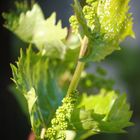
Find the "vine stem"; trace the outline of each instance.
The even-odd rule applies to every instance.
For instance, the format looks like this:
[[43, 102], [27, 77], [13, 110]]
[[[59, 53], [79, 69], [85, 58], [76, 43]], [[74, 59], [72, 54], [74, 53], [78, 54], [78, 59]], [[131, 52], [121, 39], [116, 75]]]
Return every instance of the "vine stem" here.
[[[76, 90], [77, 87], [81, 76], [81, 74], [84, 68], [85, 64], [85, 62], [82, 62], [78, 60], [78, 63], [74, 72], [74, 74], [70, 83], [67, 93], [67, 95], [71, 94], [74, 90]], [[85, 54], [87, 50], [88, 43], [88, 39], [85, 35], [81, 43], [81, 47], [79, 55], [79, 59], [83, 57]]]

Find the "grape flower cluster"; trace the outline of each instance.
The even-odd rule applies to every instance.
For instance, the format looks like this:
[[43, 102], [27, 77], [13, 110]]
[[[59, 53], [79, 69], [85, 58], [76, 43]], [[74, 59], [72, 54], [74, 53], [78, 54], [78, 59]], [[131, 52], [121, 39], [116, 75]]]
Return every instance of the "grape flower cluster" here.
[[[87, 25], [91, 30], [92, 32], [95, 27], [97, 20], [98, 22], [96, 12], [97, 8], [97, 4], [98, 4], [97, 0], [86, 0], [86, 4], [87, 3], [83, 8], [82, 11], [85, 19], [87, 23]], [[77, 33], [79, 28], [79, 26], [77, 18], [75, 15], [72, 15], [69, 20], [70, 22], [70, 24], [72, 28], [74, 33]]]
[[69, 124], [69, 119], [70, 121], [71, 114], [74, 109], [75, 104], [77, 100], [78, 91], [76, 90], [69, 95], [65, 97], [62, 101], [62, 106], [59, 107], [56, 111], [55, 116], [51, 121], [51, 127], [48, 128], [46, 132], [46, 138], [49, 140], [54, 140], [58, 139], [61, 140], [65, 140], [66, 137], [65, 132]]

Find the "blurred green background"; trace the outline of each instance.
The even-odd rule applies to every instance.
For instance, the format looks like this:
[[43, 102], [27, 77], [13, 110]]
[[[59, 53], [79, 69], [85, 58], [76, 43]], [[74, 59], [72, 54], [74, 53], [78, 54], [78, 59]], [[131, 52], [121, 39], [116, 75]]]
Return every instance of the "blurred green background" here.
[[[131, 109], [133, 110], [133, 116], [132, 120], [135, 124], [134, 126], [127, 129], [129, 133], [123, 134], [100, 134], [90, 138], [87, 140], [93, 140], [91, 139], [98, 140], [140, 140], [140, 45], [139, 47], [140, 41], [140, 27], [139, 29], [140, 21], [140, 8], [139, 10], [140, 0], [131, 0], [131, 7], [130, 11], [132, 11], [134, 19], [134, 30], [136, 34], [136, 39], [132, 39], [128, 38], [122, 45], [122, 50], [113, 53], [112, 55], [108, 56], [106, 60], [99, 64], [106, 69], [107, 69], [108, 73], [111, 78], [115, 79], [116, 83], [116, 88], [119, 88], [123, 92], [127, 92], [129, 101], [131, 105]], [[0, 15], [0, 75], [0, 139], [5, 140], [26, 140], [30, 132], [30, 125], [26, 116], [21, 109], [19, 104], [16, 99], [9, 90], [9, 86], [11, 83], [10, 76], [11, 78], [11, 70], [9, 64], [14, 63], [19, 55], [19, 51], [20, 47], [27, 46], [24, 44], [16, 37], [10, 32], [3, 27], [4, 20]], [[42, 7], [47, 18], [53, 11], [57, 11], [57, 19], [62, 19], [63, 23], [63, 26], [69, 26], [68, 21], [69, 17], [72, 13], [72, 8], [70, 5], [72, 2], [72, 0], [38, 0], [38, 2]], [[4, 0], [0, 0], [0, 14], [5, 11], [13, 8], [15, 0], [10, 0], [6, 1]], [[90, 64], [93, 65], [95, 64]]]

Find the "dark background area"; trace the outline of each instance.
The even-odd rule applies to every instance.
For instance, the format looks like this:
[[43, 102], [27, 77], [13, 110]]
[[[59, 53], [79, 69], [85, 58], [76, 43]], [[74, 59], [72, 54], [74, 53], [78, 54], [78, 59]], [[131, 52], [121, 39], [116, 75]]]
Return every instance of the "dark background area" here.
[[[140, 77], [140, 46], [139, 48], [140, 40], [139, 41], [140, 33], [140, 15], [139, 4], [140, 4], [139, 0], [132, 0], [131, 5], [132, 6], [131, 11], [133, 12], [134, 22], [134, 29], [136, 33], [136, 40], [131, 39], [127, 39], [122, 45], [123, 47], [122, 51], [115, 52], [110, 56], [106, 58], [108, 59], [101, 64], [108, 69], [109, 73], [116, 81], [117, 86], [123, 91], [127, 91], [132, 110], [134, 111], [132, 121], [135, 122], [135, 126], [129, 128], [128, 133], [124, 134], [103, 134], [97, 135], [92, 138], [89, 138], [89, 140], [95, 139], [102, 140], [139, 140], [140, 136]], [[2, 12], [7, 11], [13, 7], [15, 0], [0, 0], [0, 140], [26, 140], [30, 132], [30, 125], [26, 116], [21, 109], [16, 99], [9, 90], [8, 86], [12, 83], [10, 79], [11, 75], [10, 63], [14, 63], [19, 55], [19, 48], [25, 45], [13, 35], [13, 34], [3, 27], [4, 20], [1, 15]], [[42, 7], [44, 11], [46, 17], [50, 15], [52, 11], [57, 11], [57, 18], [63, 20], [63, 26], [67, 26], [69, 17], [72, 13], [72, 8], [69, 6], [72, 0], [57, 0], [38, 0]], [[17, 46], [18, 43], [22, 46]]]

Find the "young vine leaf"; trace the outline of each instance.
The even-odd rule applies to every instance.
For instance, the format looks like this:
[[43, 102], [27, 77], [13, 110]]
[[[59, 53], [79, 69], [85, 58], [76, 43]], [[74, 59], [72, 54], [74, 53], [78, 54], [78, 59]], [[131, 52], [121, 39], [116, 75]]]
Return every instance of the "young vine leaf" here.
[[51, 57], [60, 58], [64, 58], [66, 47], [63, 41], [66, 37], [67, 33], [67, 29], [62, 27], [61, 21], [59, 21], [56, 25], [56, 13], [53, 13], [50, 17], [45, 20], [43, 13], [39, 5], [38, 4], [34, 4], [31, 10], [29, 10], [25, 12], [24, 11], [19, 14], [21, 15], [16, 15], [12, 16], [12, 13], [7, 14], [3, 14], [5, 19], [8, 20], [5, 22], [7, 22], [5, 26], [6, 27], [19, 37], [22, 40], [28, 43], [32, 43], [35, 44], [38, 49], [42, 51], [43, 54], [47, 54], [47, 56]]
[[116, 91], [107, 91], [104, 89], [103, 89], [98, 93], [100, 94], [88, 96], [85, 94], [82, 95], [81, 98], [77, 104], [74, 111], [71, 116], [71, 122], [73, 125], [73, 130], [75, 130], [77, 135], [75, 139], [84, 139], [90, 136], [91, 135], [99, 133], [118, 133], [125, 132], [123, 129], [126, 127], [133, 125], [133, 123], [129, 122], [132, 114], [132, 110], [131, 112], [130, 109], [129, 105], [126, 101], [126, 94], [119, 95], [121, 94], [114, 92]]
[[28, 47], [26, 54], [24, 54], [22, 50], [18, 61], [16, 66], [12, 65], [11, 66], [13, 74], [13, 80], [16, 84], [18, 89], [25, 97], [27, 101], [29, 110], [32, 127], [37, 136], [40, 136], [41, 130], [43, 128], [50, 123], [51, 120], [56, 110], [60, 104], [62, 96], [61, 92], [59, 88], [56, 83], [56, 81], [48, 67], [48, 58], [40, 53], [34, 53], [32, 49]]
[[130, 13], [128, 13], [129, 9], [129, 0], [121, 1], [123, 0], [86, 0], [86, 5], [82, 8], [78, 0], [74, 0], [74, 6], [75, 15], [74, 15], [70, 18], [70, 22], [73, 29], [76, 33], [80, 33], [82, 37], [85, 34], [88, 38], [89, 42], [87, 55], [82, 58], [81, 60], [86, 61], [99, 61], [103, 59], [114, 51], [120, 49], [119, 44], [128, 36], [134, 37], [134, 33], [132, 29], [133, 22], [132, 21], [132, 17]]

